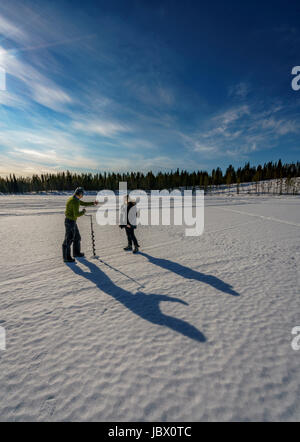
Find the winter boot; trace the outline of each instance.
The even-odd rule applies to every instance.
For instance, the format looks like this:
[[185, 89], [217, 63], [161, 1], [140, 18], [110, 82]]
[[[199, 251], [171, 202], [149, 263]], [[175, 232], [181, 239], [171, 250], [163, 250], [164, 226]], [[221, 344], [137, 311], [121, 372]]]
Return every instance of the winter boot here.
[[74, 257], [78, 258], [82, 258], [86, 255], [84, 253], [78, 252], [75, 254], [74, 253]]
[[84, 253], [81, 253], [80, 241], [75, 241], [73, 244], [73, 256], [77, 258], [83, 258], [85, 256]]
[[65, 261], [63, 262], [68, 263], [74, 263], [75, 261], [76, 260], [71, 257], [69, 257], [63, 260]]
[[75, 262], [75, 259], [72, 258], [70, 254], [70, 250], [68, 250], [68, 248], [64, 246], [62, 246], [63, 255], [63, 259], [65, 263], [70, 263]]
[[132, 247], [133, 246], [129, 245], [123, 249], [125, 250], [123, 251], [132, 251]]

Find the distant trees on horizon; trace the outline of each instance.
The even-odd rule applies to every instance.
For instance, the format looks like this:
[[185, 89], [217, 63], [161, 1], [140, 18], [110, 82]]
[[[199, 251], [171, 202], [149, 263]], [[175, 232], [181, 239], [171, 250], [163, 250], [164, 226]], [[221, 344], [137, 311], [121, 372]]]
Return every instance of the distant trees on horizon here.
[[211, 186], [227, 185], [236, 184], [238, 186], [242, 183], [266, 181], [276, 179], [291, 179], [296, 177], [300, 177], [300, 162], [283, 164], [281, 160], [277, 162], [268, 162], [263, 165], [253, 166], [248, 162], [242, 167], [235, 169], [231, 164], [226, 170], [224, 174], [219, 166], [212, 170], [211, 174], [205, 171], [189, 172], [177, 169], [175, 172], [159, 172], [155, 174], [151, 171], [145, 174], [141, 172], [121, 173], [73, 173], [69, 171], [50, 174], [33, 175], [32, 177], [16, 177], [14, 173], [5, 178], [0, 178], [0, 193], [19, 193], [49, 191], [71, 191], [80, 185], [87, 190], [94, 190], [98, 191], [104, 189], [113, 190], [117, 190], [120, 181], [126, 181], [129, 189], [154, 190], [170, 189], [182, 187], [199, 187], [206, 190]]

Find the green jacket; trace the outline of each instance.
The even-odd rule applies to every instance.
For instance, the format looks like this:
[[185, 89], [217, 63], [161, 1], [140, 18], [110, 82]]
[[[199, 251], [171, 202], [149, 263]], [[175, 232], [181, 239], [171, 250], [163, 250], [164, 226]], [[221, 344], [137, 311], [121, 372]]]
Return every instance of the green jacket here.
[[80, 206], [93, 206], [95, 202], [84, 202], [74, 196], [73, 196], [68, 199], [66, 206], [65, 217], [73, 221], [76, 221], [78, 217], [80, 217], [84, 215], [84, 211], [80, 211]]

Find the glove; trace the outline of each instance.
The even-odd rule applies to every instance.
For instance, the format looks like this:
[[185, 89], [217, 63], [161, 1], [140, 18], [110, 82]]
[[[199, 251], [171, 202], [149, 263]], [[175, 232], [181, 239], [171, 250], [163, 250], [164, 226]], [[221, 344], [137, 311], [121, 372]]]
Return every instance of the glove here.
[[84, 209], [82, 211], [84, 215], [86, 213], [86, 209]]

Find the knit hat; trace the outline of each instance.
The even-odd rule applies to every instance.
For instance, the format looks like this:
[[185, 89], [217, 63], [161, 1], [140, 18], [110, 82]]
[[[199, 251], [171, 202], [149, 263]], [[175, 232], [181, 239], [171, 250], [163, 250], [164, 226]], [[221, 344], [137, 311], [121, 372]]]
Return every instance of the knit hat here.
[[84, 189], [81, 187], [79, 187], [75, 190], [74, 195], [84, 195]]

